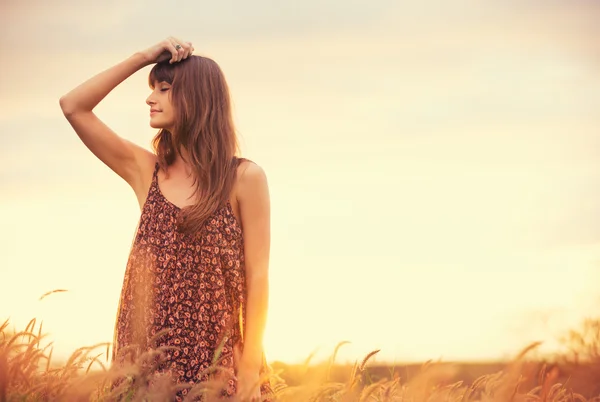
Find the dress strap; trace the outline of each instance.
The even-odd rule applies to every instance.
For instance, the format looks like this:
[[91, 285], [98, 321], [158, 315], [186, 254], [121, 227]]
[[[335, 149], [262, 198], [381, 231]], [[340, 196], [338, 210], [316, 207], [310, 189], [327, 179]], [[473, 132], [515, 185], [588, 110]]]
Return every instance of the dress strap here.
[[160, 167], [158, 162], [156, 162], [153, 174], [153, 181], [157, 181], [158, 172]]

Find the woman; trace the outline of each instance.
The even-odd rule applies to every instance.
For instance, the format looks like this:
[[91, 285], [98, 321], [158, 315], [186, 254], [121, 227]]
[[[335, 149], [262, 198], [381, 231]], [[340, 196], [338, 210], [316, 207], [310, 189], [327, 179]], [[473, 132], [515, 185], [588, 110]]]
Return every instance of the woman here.
[[[208, 58], [192, 55], [194, 48], [191, 43], [170, 37], [88, 80], [61, 98], [60, 105], [66, 117], [81, 140], [96, 156], [129, 184], [136, 194], [141, 210], [141, 216], [127, 265], [115, 330], [113, 359], [122, 359], [127, 350], [149, 351], [156, 346], [165, 346], [167, 351], [158, 371], [170, 373], [179, 384], [191, 385], [208, 379], [207, 370], [213, 363], [235, 372], [235, 380], [231, 379], [223, 391], [227, 395], [250, 395], [249, 400], [259, 400], [269, 391], [266, 382], [259, 387], [259, 378], [265, 367], [262, 344], [268, 300], [268, 271], [270, 240], [270, 210], [268, 185], [264, 171], [257, 164], [236, 157], [237, 142], [232, 119], [228, 88], [222, 72], [216, 63]], [[138, 70], [154, 63], [148, 79], [152, 92], [146, 101], [150, 109], [150, 126], [159, 130], [153, 141], [154, 154], [118, 136], [94, 114], [93, 109], [112, 89]], [[184, 389], [176, 397], [180, 401], [188, 391]]]

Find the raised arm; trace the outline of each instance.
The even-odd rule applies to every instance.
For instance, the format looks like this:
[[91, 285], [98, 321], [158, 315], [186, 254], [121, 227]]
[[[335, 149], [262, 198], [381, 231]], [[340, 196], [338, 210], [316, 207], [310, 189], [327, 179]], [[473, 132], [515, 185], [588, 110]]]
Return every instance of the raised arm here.
[[[60, 98], [60, 106], [65, 116], [79, 137], [89, 150], [130, 185], [138, 196], [144, 192], [143, 178], [148, 176], [148, 170], [153, 168], [155, 157], [152, 153], [137, 145], [119, 136], [104, 123], [94, 114], [93, 109], [118, 85], [141, 68], [170, 58], [172, 62], [177, 62], [189, 56], [193, 49], [191, 43], [180, 41], [174, 38], [168, 38], [142, 52], [138, 52], [116, 65], [96, 75]], [[182, 44], [179, 50], [175, 49], [175, 44]]]

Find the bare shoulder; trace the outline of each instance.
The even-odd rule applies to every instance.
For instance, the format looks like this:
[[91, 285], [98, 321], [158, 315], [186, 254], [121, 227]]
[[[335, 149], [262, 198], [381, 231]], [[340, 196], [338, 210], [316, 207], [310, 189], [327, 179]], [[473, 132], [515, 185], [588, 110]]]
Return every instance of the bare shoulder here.
[[260, 180], [261, 178], [266, 180], [266, 174], [263, 168], [255, 162], [245, 159], [239, 165], [237, 171], [237, 177], [239, 182], [243, 181], [252, 180]]
[[237, 191], [236, 192], [236, 198], [240, 201], [251, 198], [263, 196], [266, 192], [268, 195], [268, 182], [266, 173], [262, 167], [253, 161], [244, 160], [238, 165], [236, 184]]

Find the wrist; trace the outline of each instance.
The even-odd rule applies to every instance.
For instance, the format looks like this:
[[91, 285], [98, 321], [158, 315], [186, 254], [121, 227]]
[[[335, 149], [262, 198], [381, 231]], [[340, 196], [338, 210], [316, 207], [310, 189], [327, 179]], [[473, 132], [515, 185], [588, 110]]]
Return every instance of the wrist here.
[[137, 66], [141, 68], [145, 67], [153, 63], [144, 52], [136, 52], [129, 58], [135, 61]]

